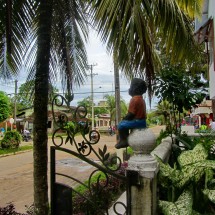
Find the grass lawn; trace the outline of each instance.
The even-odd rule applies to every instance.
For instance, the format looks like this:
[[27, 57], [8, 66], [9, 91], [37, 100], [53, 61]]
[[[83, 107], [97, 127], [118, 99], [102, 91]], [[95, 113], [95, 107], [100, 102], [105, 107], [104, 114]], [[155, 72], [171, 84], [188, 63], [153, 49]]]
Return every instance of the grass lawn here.
[[31, 145], [28, 145], [24, 146], [20, 146], [19, 148], [15, 149], [1, 149], [0, 147], [0, 155], [8, 154], [12, 153], [16, 154], [16, 152], [24, 151], [28, 150], [33, 149], [33, 146]]

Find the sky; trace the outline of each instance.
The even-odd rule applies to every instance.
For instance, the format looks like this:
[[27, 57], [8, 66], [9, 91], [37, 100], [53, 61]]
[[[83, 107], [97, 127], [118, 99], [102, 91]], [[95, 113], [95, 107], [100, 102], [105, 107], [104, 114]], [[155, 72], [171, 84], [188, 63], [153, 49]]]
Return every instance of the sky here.
[[[89, 42], [86, 47], [88, 55], [88, 61], [89, 65], [93, 65], [93, 72], [95, 75], [93, 76], [93, 80], [94, 102], [96, 106], [100, 100], [103, 100], [104, 95], [108, 94], [110, 95], [114, 95], [114, 67], [112, 57], [107, 52], [104, 44], [100, 40], [96, 32], [91, 30], [89, 37]], [[91, 78], [88, 76], [86, 81], [84, 85], [79, 88], [74, 88], [74, 99], [71, 103], [72, 106], [76, 106], [78, 101], [80, 101], [89, 96], [91, 96]], [[127, 81], [120, 71], [120, 90], [122, 99], [128, 104], [131, 98], [128, 94], [128, 91], [130, 83], [128, 80]], [[14, 80], [7, 83], [0, 81], [0, 91], [4, 91], [9, 94], [15, 92], [15, 82]], [[25, 75], [21, 73], [18, 77], [18, 88], [24, 83], [26, 79]], [[149, 109], [147, 98], [146, 100], [147, 109]], [[89, 72], [89, 76], [90, 75], [90, 69]], [[60, 93], [62, 91], [59, 89]]]

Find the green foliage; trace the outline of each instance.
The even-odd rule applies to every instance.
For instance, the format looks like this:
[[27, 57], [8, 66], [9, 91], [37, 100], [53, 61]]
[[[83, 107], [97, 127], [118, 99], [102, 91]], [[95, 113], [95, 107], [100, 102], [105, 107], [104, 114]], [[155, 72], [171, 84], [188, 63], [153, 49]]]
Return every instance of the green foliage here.
[[[213, 160], [208, 160], [208, 156], [210, 152], [207, 145], [202, 142], [197, 143], [192, 150], [186, 150], [181, 152], [177, 159], [178, 163], [173, 169], [169, 164], [164, 164], [158, 157], [157, 159], [160, 165], [159, 178], [159, 182], [161, 186], [161, 193], [168, 193], [168, 199], [163, 195], [160, 199], [159, 205], [162, 211], [165, 215], [182, 214], [206, 213], [210, 213], [212, 209], [210, 201], [215, 201], [213, 194], [213, 190], [207, 190], [208, 186], [213, 183], [214, 179], [215, 161]], [[182, 203], [185, 199], [184, 207], [181, 207]], [[187, 190], [187, 186], [192, 187], [192, 189]], [[188, 213], [183, 212], [184, 208], [185, 207], [186, 209]], [[169, 202], [162, 200], [167, 200], [171, 202]], [[214, 186], [209, 187], [215, 188]]]
[[10, 101], [8, 97], [4, 92], [0, 91], [0, 122], [4, 121], [6, 119], [10, 116], [11, 112], [10, 105]]
[[207, 89], [206, 91], [207, 84], [201, 80], [201, 76], [200, 75], [192, 76], [180, 65], [175, 65], [177, 66], [170, 66], [162, 70], [156, 79], [156, 81], [157, 85], [155, 94], [159, 99], [160, 97], [160, 101], [165, 100], [167, 100], [172, 106], [173, 110], [178, 110], [181, 114], [183, 111], [183, 107], [185, 110], [189, 110], [192, 106], [201, 102], [206, 95], [207, 93]]
[[159, 145], [161, 143], [162, 139], [163, 139], [169, 136], [169, 132], [167, 130], [163, 130], [163, 128], [160, 132], [159, 136], [156, 138], [156, 145]]
[[67, 122], [66, 126], [64, 126], [64, 128], [70, 130], [70, 131], [74, 131], [75, 127], [75, 124], [74, 123], [70, 121], [71, 122]]
[[[195, 137], [190, 137], [186, 134], [181, 134], [177, 136], [176, 137], [176, 141], [177, 147], [181, 149], [181, 148], [190, 150], [194, 149], [194, 148], [198, 143], [202, 143], [203, 144], [205, 149], [206, 149], [208, 154], [208, 158], [212, 160], [215, 159], [215, 151], [214, 147], [215, 143], [215, 139], [214, 137], [215, 133], [211, 132], [210, 133], [206, 133], [199, 135], [201, 136]], [[179, 146], [179, 143], [181, 143], [184, 145]]]
[[3, 155], [12, 153], [16, 154], [18, 152], [29, 150], [33, 149], [33, 146], [31, 145], [27, 145], [25, 146], [21, 146], [18, 148], [11, 148], [7, 149], [9, 148], [4, 149], [0, 149], [0, 155]]
[[1, 146], [3, 149], [8, 148], [18, 148], [21, 142], [21, 136], [19, 132], [15, 131], [7, 131], [4, 136], [1, 142]]
[[204, 189], [203, 191], [204, 195], [206, 195], [209, 199], [209, 200], [215, 204], [215, 190]]
[[[87, 181], [82, 185], [75, 188], [75, 192], [73, 196], [73, 201], [74, 205], [73, 209], [73, 213], [78, 214], [86, 213], [89, 214], [104, 214], [106, 211], [111, 205], [113, 201], [117, 199], [117, 198], [125, 189], [125, 182], [117, 178], [110, 175], [108, 175], [108, 181], [104, 173], [100, 172], [96, 174], [91, 178], [90, 183], [91, 191], [89, 191], [89, 181]], [[116, 172], [116, 173], [124, 175], [125, 173], [125, 169], [123, 165], [122, 165], [121, 169]]]
[[[16, 97], [17, 109], [20, 110], [31, 107], [33, 105], [34, 95], [34, 80], [31, 80], [24, 83], [19, 87], [19, 91]], [[49, 85], [49, 97], [48, 99], [51, 104], [53, 98], [58, 91], [58, 89], [50, 84]], [[12, 108], [13, 108], [15, 97], [13, 97], [12, 100]]]
[[192, 193], [190, 189], [189, 190], [185, 190], [179, 197], [176, 202], [159, 201], [159, 206], [164, 214], [167, 215], [189, 215], [193, 214], [192, 206], [193, 202]]
[[167, 126], [175, 134], [179, 133], [179, 126], [181, 122], [181, 118], [184, 110], [190, 110], [194, 105], [199, 104], [208, 93], [206, 89], [208, 85], [208, 83], [202, 80], [201, 74], [196, 74], [194, 75], [187, 71], [187, 67], [181, 64], [174, 65], [166, 64], [162, 69], [156, 78], [155, 93], [159, 100], [159, 104], [157, 107], [157, 113], [163, 114], [165, 122]]
[[149, 111], [147, 114], [147, 124], [148, 126], [153, 125], [158, 125], [158, 124], [160, 125], [165, 124], [164, 121], [163, 116], [161, 114], [157, 114], [156, 111]]
[[[106, 99], [107, 108], [110, 114], [111, 121], [115, 121], [116, 113], [116, 106], [115, 97], [116, 96], [107, 94], [105, 95], [104, 96], [105, 101]], [[124, 100], [121, 97], [120, 101], [121, 115], [122, 116], [123, 116], [127, 114], [127, 106]]]
[[[97, 115], [101, 114], [105, 114], [109, 113], [110, 115], [111, 121], [114, 121], [115, 119], [116, 112], [115, 103], [115, 96], [107, 94], [104, 97], [104, 98], [106, 101], [106, 107], [94, 107], [94, 114]], [[91, 99], [92, 98], [88, 97], [78, 102], [78, 106], [83, 106], [87, 108], [87, 112], [90, 113], [91, 113], [91, 109], [92, 105]], [[128, 107], [124, 100], [121, 98], [120, 102], [121, 110], [121, 114], [122, 116], [126, 115]]]

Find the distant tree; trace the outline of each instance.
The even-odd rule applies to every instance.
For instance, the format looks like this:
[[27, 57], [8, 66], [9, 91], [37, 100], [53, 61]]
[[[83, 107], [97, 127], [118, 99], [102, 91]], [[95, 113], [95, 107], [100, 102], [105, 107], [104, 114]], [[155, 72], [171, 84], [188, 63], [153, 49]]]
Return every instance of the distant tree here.
[[163, 123], [166, 125], [168, 121], [169, 115], [170, 117], [171, 110], [171, 106], [169, 102], [165, 100], [164, 100], [159, 103], [158, 104], [155, 108], [154, 115], [157, 116], [163, 116]]
[[100, 107], [98, 106], [94, 108], [94, 114], [97, 115], [104, 114], [108, 113], [108, 109], [105, 107]]
[[[102, 107], [96, 106], [94, 108], [94, 114], [97, 115], [101, 114], [105, 114], [109, 113], [110, 115], [111, 121], [115, 121], [116, 110], [115, 105], [115, 97], [116, 96], [107, 94], [103, 96], [106, 101], [106, 107]], [[85, 106], [87, 108], [87, 112], [91, 115], [92, 105], [91, 100], [91, 96], [87, 97], [82, 100], [77, 102], [78, 106]], [[121, 114], [122, 116], [126, 115], [128, 108], [128, 107], [125, 101], [121, 98], [120, 102], [121, 108]]]
[[175, 122], [169, 122], [174, 124], [175, 129], [177, 130], [177, 124], [180, 123], [180, 114], [185, 110], [190, 110], [195, 104], [199, 104], [208, 93], [206, 89], [208, 85], [207, 81], [202, 80], [202, 78], [200, 74], [193, 75], [188, 71], [183, 66], [178, 64], [174, 66], [166, 66], [161, 70], [156, 79], [155, 95], [160, 99], [159, 103], [165, 100], [168, 101], [171, 106], [171, 114], [170, 121], [172, 120]]
[[[92, 107], [91, 97], [89, 96], [87, 97], [82, 100], [77, 102], [78, 106], [85, 106], [87, 108], [87, 112], [91, 115]], [[95, 108], [94, 106], [94, 115], [104, 114], [108, 112], [108, 109], [105, 107], [101, 107], [95, 106], [95, 105], [94, 103]]]
[[[115, 100], [115, 96], [106, 94], [104, 97], [105, 100], [106, 98], [107, 108], [110, 114], [110, 117], [111, 121], [115, 121], [116, 117], [116, 111]], [[128, 109], [126, 104], [124, 100], [121, 97], [120, 102], [121, 114], [122, 116], [126, 115], [127, 112], [127, 108]]]
[[84, 106], [87, 110], [88, 114], [92, 113], [91, 112], [91, 108], [92, 106], [91, 97], [89, 96], [85, 98], [84, 98], [76, 103], [78, 104], [76, 105], [80, 106]]
[[128, 110], [128, 105], [125, 101], [125, 100], [121, 98], [120, 102], [121, 112], [121, 116], [125, 116], [127, 114]]
[[[23, 83], [19, 88], [19, 89], [18, 93], [16, 97], [17, 110], [19, 110], [33, 106], [34, 94], [34, 80], [33, 80]], [[49, 103], [51, 103], [54, 96], [58, 91], [58, 89], [50, 84], [49, 85], [49, 93], [48, 97]], [[11, 98], [12, 102], [12, 107], [14, 104], [15, 96]]]
[[6, 93], [2, 91], [0, 91], [0, 122], [4, 121], [6, 119], [10, 116], [11, 112], [10, 104], [10, 100]]
[[110, 116], [110, 123], [115, 120], [115, 111], [116, 113], [115, 109], [116, 111], [115, 102], [115, 97], [113, 95], [109, 95], [107, 93], [104, 97], [105, 100], [106, 98], [106, 102], [107, 106]]
[[159, 115], [161, 114], [157, 115], [156, 112], [156, 110], [152, 110], [154, 111], [148, 111], [147, 114], [147, 126], [150, 126], [151, 124], [156, 125], [159, 123], [160, 124], [164, 124], [164, 119], [163, 115]]

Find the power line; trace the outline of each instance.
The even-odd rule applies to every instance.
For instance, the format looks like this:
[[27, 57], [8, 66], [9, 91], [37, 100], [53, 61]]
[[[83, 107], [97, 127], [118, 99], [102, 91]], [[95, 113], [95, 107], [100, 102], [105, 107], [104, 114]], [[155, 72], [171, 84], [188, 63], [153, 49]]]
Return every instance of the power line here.
[[[113, 90], [109, 91], [105, 91], [99, 92], [94, 92], [94, 94], [99, 94], [108, 93], [112, 93], [116, 91], [111, 91]], [[89, 94], [92, 92], [83, 92], [81, 93], [72, 93], [75, 94]], [[60, 92], [55, 93], [58, 94], [64, 94], [66, 93]], [[123, 91], [119, 91], [122, 92], [128, 92], [128, 90], [121, 90]]]

